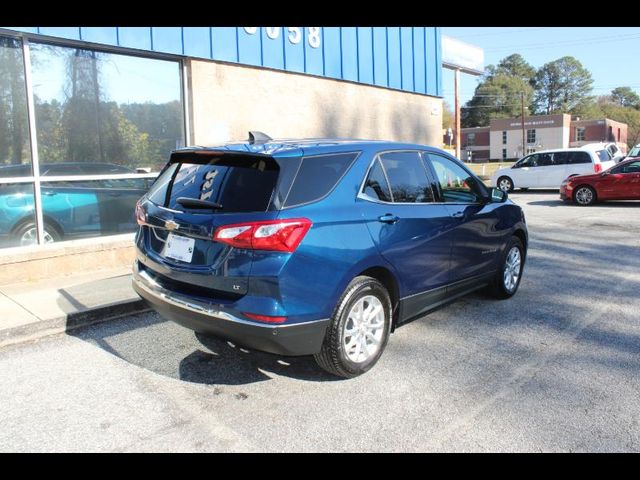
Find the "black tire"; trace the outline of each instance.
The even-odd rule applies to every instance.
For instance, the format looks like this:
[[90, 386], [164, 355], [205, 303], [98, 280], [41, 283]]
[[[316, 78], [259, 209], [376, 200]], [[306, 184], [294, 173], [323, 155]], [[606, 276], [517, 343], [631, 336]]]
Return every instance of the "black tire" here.
[[[521, 240], [517, 236], [512, 236], [507, 245], [500, 259], [499, 267], [493, 280], [487, 289], [489, 294], [495, 298], [500, 299], [506, 299], [512, 297], [517, 291], [521, 281], [526, 257], [526, 251]], [[518, 276], [514, 286], [510, 288], [506, 285], [506, 279], [505, 271], [507, 267], [507, 261], [511, 251], [515, 246], [519, 250], [520, 262]]]
[[[13, 233], [14, 240], [20, 245], [26, 245], [30, 244], [26, 240], [27, 235], [30, 231], [35, 232], [36, 226], [35, 222], [31, 221], [27, 221], [16, 228]], [[44, 225], [45, 237], [48, 243], [61, 241], [63, 237], [57, 227], [45, 221]]]
[[498, 178], [496, 185], [497, 188], [503, 191], [510, 193], [514, 190], [514, 185], [513, 181], [510, 177], [506, 176], [502, 176]]
[[591, 187], [587, 185], [580, 185], [574, 189], [573, 196], [573, 200], [577, 205], [584, 206], [589, 206], [595, 204], [597, 200], [597, 194], [595, 190]]
[[[365, 276], [358, 276], [351, 281], [340, 298], [332, 316], [320, 352], [313, 356], [320, 367], [331, 374], [346, 378], [352, 378], [364, 373], [374, 366], [382, 354], [389, 338], [392, 316], [392, 306], [389, 294], [385, 287], [379, 282], [373, 278]], [[382, 303], [384, 314], [384, 325], [382, 329], [382, 336], [379, 342], [377, 351], [364, 361], [357, 363], [351, 360], [347, 354], [344, 344], [344, 339], [351, 337], [345, 334], [345, 328], [349, 321], [349, 314], [353, 306], [366, 296], [374, 296]]]

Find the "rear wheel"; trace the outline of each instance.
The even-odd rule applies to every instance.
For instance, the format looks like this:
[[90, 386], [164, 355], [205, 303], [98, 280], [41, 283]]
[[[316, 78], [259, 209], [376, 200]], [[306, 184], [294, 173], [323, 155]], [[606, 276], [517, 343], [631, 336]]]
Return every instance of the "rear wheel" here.
[[497, 184], [497, 188], [505, 192], [509, 193], [513, 191], [514, 187], [514, 186], [513, 182], [511, 178], [506, 176], [503, 176], [498, 179]]
[[583, 185], [578, 187], [574, 190], [573, 199], [578, 205], [585, 206], [593, 205], [596, 201], [597, 196], [595, 190], [589, 186]]
[[391, 302], [389, 294], [383, 285], [372, 277], [360, 276], [352, 280], [341, 297], [332, 317], [320, 352], [314, 356], [319, 366], [331, 374], [347, 378], [352, 378], [368, 371], [379, 359], [387, 343], [390, 331], [392, 312]]

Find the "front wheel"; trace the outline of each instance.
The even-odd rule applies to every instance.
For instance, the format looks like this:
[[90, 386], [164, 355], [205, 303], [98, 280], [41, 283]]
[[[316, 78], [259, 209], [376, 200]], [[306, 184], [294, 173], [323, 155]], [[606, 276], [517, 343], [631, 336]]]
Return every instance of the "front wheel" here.
[[332, 317], [320, 351], [314, 357], [319, 366], [328, 372], [340, 377], [351, 378], [366, 372], [378, 361], [388, 341], [392, 317], [392, 308], [389, 293], [381, 283], [371, 277], [359, 276], [352, 280], [341, 297]]
[[[37, 243], [37, 233], [36, 224], [33, 222], [27, 222], [15, 230], [14, 237], [20, 246], [32, 245]], [[62, 236], [57, 229], [57, 228], [51, 225], [47, 222], [45, 222], [43, 235], [45, 243], [53, 243], [61, 240]]]
[[489, 288], [490, 294], [496, 298], [501, 299], [506, 299], [512, 297], [516, 292], [520, 283], [524, 266], [525, 250], [523, 243], [518, 237], [513, 236], [508, 243], [493, 281]]
[[585, 206], [593, 205], [596, 201], [596, 192], [592, 187], [586, 186], [579, 186], [574, 192], [573, 199], [578, 205]]

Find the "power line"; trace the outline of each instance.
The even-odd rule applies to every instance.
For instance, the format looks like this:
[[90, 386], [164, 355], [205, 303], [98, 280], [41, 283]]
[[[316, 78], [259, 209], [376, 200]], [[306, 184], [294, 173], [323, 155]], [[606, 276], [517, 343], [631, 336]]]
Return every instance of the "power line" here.
[[564, 41], [546, 42], [531, 44], [527, 44], [506, 46], [489, 48], [483, 49], [487, 52], [494, 51], [520, 49], [545, 48], [546, 47], [571, 46], [583, 45], [597, 43], [604, 43], [614, 41], [621, 41], [640, 38], [640, 33], [636, 33], [634, 34], [628, 34], [602, 37], [595, 39], [592, 37], [590, 38], [576, 39]]
[[510, 33], [526, 32], [530, 32], [548, 29], [553, 27], [536, 27], [534, 28], [526, 28], [510, 30], [505, 30], [498, 32], [491, 32], [474, 34], [462, 35], [455, 35], [455, 38], [464, 38], [484, 36], [498, 35], [502, 35]]

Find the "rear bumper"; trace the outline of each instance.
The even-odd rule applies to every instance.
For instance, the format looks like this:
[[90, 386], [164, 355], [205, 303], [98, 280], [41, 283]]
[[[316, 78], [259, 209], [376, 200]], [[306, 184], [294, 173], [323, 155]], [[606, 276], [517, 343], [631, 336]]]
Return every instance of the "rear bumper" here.
[[133, 267], [133, 289], [163, 317], [197, 332], [218, 337], [248, 348], [275, 354], [290, 356], [308, 355], [318, 353], [321, 347], [329, 320], [327, 319], [295, 324], [272, 325], [253, 322], [232, 308], [178, 294], [164, 288], [143, 270], [139, 270], [136, 260]]

